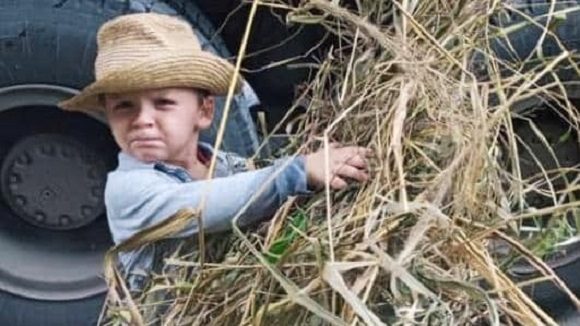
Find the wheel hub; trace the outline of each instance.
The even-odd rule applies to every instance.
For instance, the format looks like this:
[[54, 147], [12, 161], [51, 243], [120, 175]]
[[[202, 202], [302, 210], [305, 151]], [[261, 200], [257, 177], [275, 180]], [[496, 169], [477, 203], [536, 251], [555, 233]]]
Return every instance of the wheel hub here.
[[25, 138], [13, 146], [2, 164], [0, 176], [1, 180], [2, 194], [7, 204], [19, 217], [32, 224], [46, 229], [63, 230], [75, 229], [88, 224], [104, 213], [103, 193], [106, 174], [106, 164], [97, 153], [73, 138], [54, 134], [37, 134]]

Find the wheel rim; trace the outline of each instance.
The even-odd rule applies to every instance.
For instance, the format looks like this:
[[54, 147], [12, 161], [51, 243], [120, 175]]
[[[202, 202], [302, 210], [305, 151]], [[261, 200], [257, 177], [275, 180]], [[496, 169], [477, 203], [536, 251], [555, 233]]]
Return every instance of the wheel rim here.
[[[24, 85], [17, 85], [0, 88], [0, 112], [20, 107], [43, 106], [56, 107], [60, 101], [71, 97], [79, 93], [79, 91], [72, 88], [54, 85], [44, 84], [28, 84]], [[91, 117], [106, 124], [106, 120], [104, 115], [94, 112], [88, 112], [85, 114]]]
[[[104, 205], [102, 195], [104, 191], [104, 181], [106, 177], [105, 161], [95, 151], [91, 150], [75, 139], [53, 134], [37, 134], [25, 138], [13, 146], [5, 158], [1, 168], [0, 179], [3, 198], [13, 212], [26, 221], [41, 228], [60, 230], [72, 230], [87, 225], [104, 213]], [[71, 187], [72, 182], [75, 186]]]
[[[102, 196], [106, 171], [112, 168], [116, 150], [102, 116], [63, 112], [55, 106], [58, 102], [75, 94], [75, 90], [52, 85], [34, 85], [13, 86], [0, 89], [0, 156], [1, 161], [0, 180], [2, 191], [0, 198], [0, 281], [0, 289], [26, 298], [57, 301], [85, 298], [106, 291], [101, 274], [104, 252], [112, 245], [105, 216]], [[27, 205], [21, 206], [23, 198]]]

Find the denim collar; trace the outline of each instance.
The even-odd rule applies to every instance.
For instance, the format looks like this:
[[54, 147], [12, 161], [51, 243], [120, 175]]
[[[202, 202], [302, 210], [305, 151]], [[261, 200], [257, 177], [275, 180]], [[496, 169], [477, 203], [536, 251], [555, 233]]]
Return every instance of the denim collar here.
[[[182, 182], [190, 182], [194, 180], [187, 171], [182, 167], [162, 162], [152, 162], [148, 163], [139, 160], [125, 152], [120, 151], [118, 157], [119, 164], [117, 170], [122, 171], [141, 169], [154, 169], [165, 173], [177, 178]], [[233, 167], [228, 166], [229, 164], [228, 154], [215, 151], [211, 145], [203, 142], [198, 142], [198, 150], [201, 150], [205, 152], [206, 156], [211, 158], [214, 154], [217, 155], [216, 169], [214, 174], [216, 177], [220, 177], [230, 175]]]

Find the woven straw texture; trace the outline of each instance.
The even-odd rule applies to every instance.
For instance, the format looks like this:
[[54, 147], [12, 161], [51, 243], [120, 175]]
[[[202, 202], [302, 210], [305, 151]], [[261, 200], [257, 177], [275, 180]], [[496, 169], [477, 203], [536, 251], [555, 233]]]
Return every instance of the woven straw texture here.
[[[95, 82], [83, 89], [81, 93], [59, 104], [63, 109], [74, 111], [99, 110], [103, 108], [99, 100], [99, 94], [120, 93], [169, 87], [188, 87], [204, 89], [215, 95], [225, 95], [233, 78], [234, 68], [229, 62], [211, 53], [202, 50], [198, 40], [190, 25], [178, 18], [154, 13], [141, 13], [120, 16], [102, 25], [97, 35], [98, 53], [95, 62]], [[237, 86], [238, 91], [241, 84], [238, 79]]]

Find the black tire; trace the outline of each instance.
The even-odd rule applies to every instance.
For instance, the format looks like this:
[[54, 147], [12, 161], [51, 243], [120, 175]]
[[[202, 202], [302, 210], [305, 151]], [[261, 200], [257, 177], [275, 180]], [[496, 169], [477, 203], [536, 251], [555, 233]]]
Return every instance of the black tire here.
[[[0, 68], [0, 87], [25, 83], [41, 83], [54, 84], [79, 89], [93, 81], [93, 65], [96, 49], [95, 34], [100, 24], [113, 17], [124, 13], [153, 11], [182, 16], [192, 23], [202, 35], [211, 37], [211, 44], [205, 42], [204, 47], [226, 57], [231, 56], [220, 37], [214, 37], [215, 30], [196, 5], [190, 1], [157, 1], [134, 0], [118, 1], [97, 0], [91, 1], [69, 0], [38, 2], [28, 0], [15, 2], [1, 0], [0, 5], [0, 20], [2, 64]], [[223, 149], [248, 156], [253, 154], [258, 144], [257, 134], [248, 109], [259, 102], [251, 87], [246, 87], [241, 95], [237, 96], [228, 118], [228, 128], [225, 134]], [[202, 135], [202, 140], [208, 141], [214, 139], [221, 113], [218, 109], [213, 128]], [[224, 98], [217, 98], [218, 103], [223, 103]]]
[[[247, 46], [247, 54], [242, 66], [249, 71], [246, 76], [252, 86], [260, 96], [261, 108], [266, 114], [267, 126], [270, 132], [282, 120], [293, 103], [296, 92], [296, 87], [307, 81], [312, 72], [308, 64], [316, 62], [306, 54], [311, 53], [316, 48], [322, 50], [330, 45], [329, 41], [323, 42], [328, 35], [324, 27], [315, 25], [287, 24], [285, 21], [287, 10], [271, 8], [264, 6], [257, 9], [256, 15], [252, 27], [252, 33]], [[221, 35], [228, 48], [235, 49], [239, 48], [241, 40], [240, 31], [244, 30], [250, 9], [250, 2], [243, 6], [239, 0], [197, 0], [196, 2], [217, 27], [219, 26]], [[295, 59], [290, 63], [266, 69], [261, 69], [273, 63], [284, 61], [290, 58]], [[298, 68], [302, 63], [304, 67]], [[283, 128], [278, 132], [283, 132]]]
[[[536, 45], [544, 30], [540, 26], [530, 25], [511, 33], [506, 37], [492, 40], [491, 44], [496, 56], [510, 64], [521, 64], [524, 69], [530, 69], [541, 62], [534, 52]], [[523, 288], [535, 301], [557, 319], [566, 324], [577, 324], [580, 315], [567, 296], [550, 281]], [[580, 13], [578, 9], [580, 0], [556, 2], [555, 11], [576, 8], [568, 12], [565, 20], [559, 20], [551, 29], [556, 35], [566, 50], [575, 53], [575, 62], [579, 64], [580, 58], [577, 53], [580, 48]], [[580, 297], [580, 279], [576, 276], [580, 268], [580, 244], [576, 243], [569, 246], [566, 255], [547, 262], [576, 295]], [[530, 17], [538, 17], [549, 13], [551, 1], [538, 1], [515, 0], [509, 3], [520, 11], [506, 11], [501, 13], [492, 20], [492, 24], [504, 27], [528, 21], [520, 14], [522, 13]], [[580, 89], [577, 84], [579, 77], [576, 71], [568, 64], [562, 64], [558, 70], [558, 78], [564, 82], [569, 98], [578, 105], [580, 98]], [[578, 133], [575, 141], [571, 140], [568, 149], [554, 147], [556, 151], [560, 150], [561, 155], [557, 154], [559, 161], [570, 167], [578, 166]], [[553, 37], [547, 36], [541, 46], [544, 56], [549, 60], [562, 53], [562, 49]], [[516, 272], [511, 275], [520, 282], [538, 276], [532, 267], [526, 267], [527, 272], [523, 273]], [[541, 104], [540, 99], [533, 99], [516, 104], [515, 110], [523, 110], [531, 106]], [[538, 126], [554, 124], [555, 120], [545, 121], [540, 119], [559, 119], [553, 114], [540, 115], [536, 122]], [[536, 20], [541, 26], [546, 26], [547, 18], [540, 18]], [[538, 83], [543, 84], [552, 81], [550, 75]], [[535, 141], [520, 135], [526, 143], [530, 144]], [[535, 152], [542, 162], [542, 157], [547, 156], [540, 152]], [[485, 76], [487, 72], [479, 70], [480, 75]]]
[[[543, 16], [549, 13], [551, 1], [537, 0], [516, 0], [509, 3], [518, 11], [503, 11], [492, 19], [491, 24], [500, 27], [512, 26], [516, 24], [526, 24], [525, 26], [509, 33], [506, 37], [499, 37], [491, 41], [491, 47], [497, 57], [511, 64], [522, 64], [524, 70], [532, 68], [542, 62], [534, 51], [539, 40], [543, 33], [543, 27], [549, 21]], [[550, 19], [550, 31], [554, 32], [565, 49], [574, 53], [577, 63], [580, 59], [577, 53], [580, 48], [580, 13], [577, 9], [567, 12], [565, 20]], [[548, 34], [542, 42], [541, 47], [544, 57], [549, 60], [562, 53], [562, 49], [554, 38]], [[568, 64], [564, 64], [558, 67], [558, 76], [561, 81], [568, 82], [578, 81], [577, 72]], [[576, 8], [580, 5], [580, 0], [556, 2], [555, 11], [563, 11]], [[570, 85], [571, 96], [578, 98], [580, 94], [574, 85]], [[529, 23], [529, 17], [535, 18], [536, 24]], [[549, 76], [538, 83], [545, 83], [549, 81]]]
[[[214, 28], [194, 4], [189, 1], [128, 0], [124, 1], [106, 0], [85, 1], [81, 0], [64, 0], [46, 1], [24, 0], [15, 1], [0, 0], [0, 90], [9, 86], [31, 84], [43, 84], [61, 86], [74, 89], [81, 89], [93, 80], [93, 64], [96, 48], [95, 36], [98, 28], [105, 21], [120, 14], [151, 11], [180, 15], [197, 27], [201, 34], [212, 37], [211, 44], [205, 43], [206, 48], [225, 56], [230, 55], [219, 37], [214, 37]], [[95, 325], [104, 300], [104, 294], [88, 296], [82, 299], [66, 301], [29, 299], [0, 290], [0, 325], [16, 326], [21, 325]], [[251, 87], [246, 85], [243, 93], [236, 98], [230, 114], [224, 140], [223, 149], [247, 156], [253, 154], [258, 144], [256, 132], [249, 113], [249, 106], [257, 104], [257, 99]], [[202, 140], [211, 141], [215, 138], [216, 126], [202, 136]], [[221, 114], [219, 107], [214, 125], [218, 125]], [[5, 153], [0, 150], [0, 162]], [[223, 102], [223, 98], [218, 98], [217, 103]], [[0, 212], [0, 219], [5, 217]]]
[[99, 315], [105, 299], [104, 295], [97, 295], [83, 300], [71, 301], [46, 301], [42, 302], [23, 299], [17, 296], [4, 292], [0, 292], [0, 325], [8, 325], [15, 326], [24, 325], [52, 325], [56, 326], [61, 325], [65, 326], [70, 325], [97, 325]]

